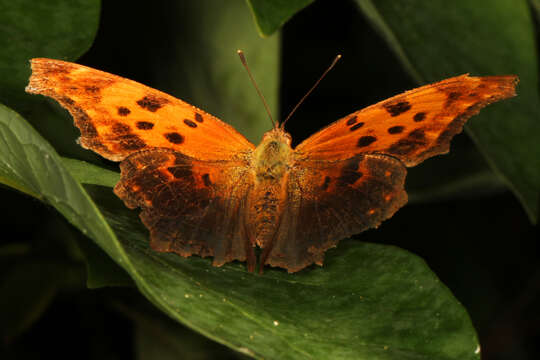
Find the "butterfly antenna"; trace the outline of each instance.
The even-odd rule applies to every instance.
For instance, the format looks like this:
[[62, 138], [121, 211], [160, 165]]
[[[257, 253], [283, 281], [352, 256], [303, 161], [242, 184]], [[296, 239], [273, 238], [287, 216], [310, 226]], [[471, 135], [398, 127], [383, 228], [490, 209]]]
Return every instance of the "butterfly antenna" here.
[[320, 82], [327, 74], [336, 64], [338, 60], [342, 57], [339, 53], [335, 58], [331, 64], [315, 83], [310, 89], [301, 99], [281, 124], [281, 128], [285, 128], [284, 127], [286, 123], [297, 109], [311, 93], [318, 85]]
[[247, 64], [244, 54], [242, 50], [237, 50], [237, 52], [243, 65], [245, 68], [256, 90], [262, 101], [274, 128], [276, 127], [276, 124], [272, 116], [268, 105], [264, 97], [258, 87], [256, 82], [255, 81]]

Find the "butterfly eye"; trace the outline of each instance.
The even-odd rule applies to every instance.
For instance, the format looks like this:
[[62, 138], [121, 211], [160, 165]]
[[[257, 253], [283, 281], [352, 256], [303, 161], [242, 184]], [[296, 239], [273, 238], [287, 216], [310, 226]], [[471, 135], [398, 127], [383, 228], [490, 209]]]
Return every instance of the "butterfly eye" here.
[[290, 134], [288, 133], [283, 133], [283, 137], [285, 142], [286, 142], [287, 145], [290, 145], [292, 141], [292, 138]]

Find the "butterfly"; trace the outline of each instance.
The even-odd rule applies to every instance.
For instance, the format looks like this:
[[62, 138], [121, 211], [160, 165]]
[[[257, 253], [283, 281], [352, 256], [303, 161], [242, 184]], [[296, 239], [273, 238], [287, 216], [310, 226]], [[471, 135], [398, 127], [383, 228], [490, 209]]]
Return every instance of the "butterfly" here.
[[52, 97], [70, 112], [81, 133], [80, 144], [110, 160], [120, 161], [121, 178], [114, 188], [115, 193], [130, 209], [141, 208], [140, 218], [149, 231], [151, 249], [162, 252], [173, 252], [185, 257], [196, 255], [213, 258], [213, 266], [219, 266], [235, 260], [246, 261], [248, 270], [253, 272], [258, 261], [261, 270], [266, 265], [283, 268], [292, 274], [314, 263], [322, 266], [325, 251], [336, 246], [340, 240], [374, 227], [390, 217], [408, 201], [404, 186], [406, 169], [432, 156], [448, 152], [451, 139], [462, 130], [464, 123], [486, 105], [515, 95], [518, 79], [515, 75], [479, 77], [462, 75], [408, 91], [343, 117], [308, 138], [293, 149], [290, 135], [284, 130], [283, 121], [264, 134], [259, 145], [255, 146], [231, 126], [198, 108], [167, 94], [127, 79], [70, 62], [43, 58], [31, 59], [32, 74], [25, 91]]

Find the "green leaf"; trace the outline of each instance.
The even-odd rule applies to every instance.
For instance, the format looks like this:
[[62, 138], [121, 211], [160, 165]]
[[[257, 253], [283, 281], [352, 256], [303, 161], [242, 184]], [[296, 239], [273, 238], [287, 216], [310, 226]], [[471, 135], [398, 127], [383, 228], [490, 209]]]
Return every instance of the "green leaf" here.
[[117, 252], [113, 241], [114, 235], [91, 200], [80, 185], [63, 166], [61, 159], [50, 145], [19, 115], [7, 107], [0, 105], [0, 182], [33, 196], [53, 206], [65, 217], [85, 234], [97, 241], [101, 247], [107, 248], [111, 252]]
[[240, 354], [201, 335], [196, 333], [176, 322], [155, 308], [149, 306], [147, 302], [139, 302], [134, 304], [130, 301], [130, 305], [115, 303], [114, 308], [133, 321], [135, 329], [135, 350], [137, 359], [144, 360], [151, 360], [156, 359], [165, 360], [188, 359], [193, 360], [216, 359], [249, 359], [250, 357]]
[[460, 136], [453, 140], [450, 152], [444, 156], [431, 159], [408, 170], [406, 186], [409, 197], [409, 204], [423, 202], [436, 202], [444, 200], [459, 199], [490, 195], [504, 191], [506, 187], [504, 183], [489, 167], [483, 156], [475, 148], [473, 143], [465, 137]]
[[18, 114], [2, 106], [0, 110], [0, 164], [6, 178], [28, 189], [53, 206], [73, 224], [90, 237], [128, 272], [144, 295], [170, 317], [207, 336], [238, 351], [258, 358], [279, 359], [320, 358], [399, 359], [478, 359], [478, 342], [468, 314], [420, 258], [395, 247], [348, 241], [328, 253], [325, 267], [311, 269], [292, 275], [282, 271], [269, 269], [262, 275], [246, 273], [245, 264], [235, 263], [218, 268], [212, 267], [210, 259], [188, 258], [154, 252], [148, 248], [148, 232], [139, 221], [136, 211], [130, 211], [104, 186], [89, 186], [94, 202], [64, 167], [61, 159]]
[[68, 59], [75, 59], [86, 51], [90, 47], [98, 27], [100, 6], [100, 0], [74, 0], [70, 1], [58, 0], [36, 1], [20, 0], [0, 1], [0, 47], [2, 51], [0, 55], [0, 88], [0, 102], [7, 103], [21, 111], [28, 105], [30, 96], [24, 93], [24, 88], [30, 74], [29, 60], [34, 57], [46, 57]]
[[[0, 102], [6, 104], [25, 116], [49, 142], [53, 143], [58, 151], [66, 155], [90, 160], [93, 156], [72, 141], [78, 136], [78, 131], [73, 127], [71, 118], [67, 118], [67, 112], [61, 110], [44, 97], [26, 94], [24, 90], [30, 75], [30, 58], [44, 57], [68, 60], [76, 59], [89, 49], [97, 32], [101, 5], [101, 0], [75, 0], [71, 1], [57, 0], [38, 1], [24, 0], [0, 1], [0, 49]], [[57, 123], [58, 117], [63, 117], [65, 126], [50, 126], [51, 122]]]
[[159, 66], [153, 67], [156, 84], [150, 84], [190, 103], [216, 116], [232, 125], [252, 142], [258, 142], [264, 132], [270, 129], [271, 125], [260, 98], [251, 83], [236, 53], [237, 49], [243, 50], [251, 70], [259, 86], [267, 101], [273, 115], [277, 115], [279, 63], [279, 37], [275, 36], [262, 40], [252, 30], [252, 21], [249, 10], [243, 0], [227, 0], [227, 6], [219, 6], [219, 11], [215, 11], [215, 1], [209, 0], [188, 2], [174, 2], [171, 10], [175, 15], [175, 19], [170, 25], [172, 32], [170, 50], [166, 59], [159, 59]]
[[414, 78], [423, 83], [432, 82], [463, 73], [478, 75], [517, 74], [521, 79], [517, 97], [489, 107], [468, 123], [467, 130], [493, 169], [519, 199], [533, 222], [537, 220], [540, 195], [540, 126], [538, 120], [540, 116], [536, 48], [534, 40], [534, 30], [526, 1], [487, 0], [473, 1], [461, 0], [453, 1], [450, 10], [443, 0], [426, 2], [417, 0], [403, 2], [384, 0], [374, 2], [367, 0], [355, 0], [359, 7], [382, 35], [401, 60], [405, 68]]
[[120, 180], [120, 173], [113, 171], [104, 169], [93, 164], [75, 159], [67, 158], [61, 158], [64, 165], [75, 179], [82, 184], [95, 185], [99, 185], [109, 187], [113, 187]]
[[495, 176], [491, 171], [486, 171], [464, 175], [452, 181], [448, 181], [435, 187], [426, 189], [416, 192], [409, 192], [409, 203], [434, 202], [438, 202], [444, 200], [464, 198], [482, 195], [486, 195], [501, 192], [503, 184], [499, 178]]
[[133, 281], [127, 272], [116, 263], [100, 248], [93, 242], [86, 238], [78, 240], [79, 248], [83, 256], [86, 270], [86, 287], [90, 289], [95, 289], [105, 287], [116, 287], [120, 286], [125, 287], [133, 287], [134, 285]]
[[313, 0], [246, 0], [251, 10], [260, 35], [264, 37], [272, 35], [276, 31], [297, 12], [313, 2]]
[[[71, 177], [70, 172], [74, 174], [86, 183], [113, 186], [118, 179], [118, 174], [78, 160], [58, 158], [53, 148], [49, 145], [15, 113], [0, 104], [0, 182], [55, 206], [66, 218], [86, 234], [92, 237], [89, 233], [97, 233], [102, 241], [108, 241], [109, 232], [107, 224], [101, 219], [93, 204], [76, 181]], [[101, 250], [97, 249], [91, 244], [81, 244], [87, 268], [87, 283], [90, 288], [118, 285], [129, 285], [130, 281], [126, 277], [124, 271], [112, 264], [110, 258], [104, 258]], [[68, 166], [69, 171], [62, 166], [62, 162]], [[84, 215], [88, 210], [88, 216]], [[89, 214], [95, 213], [93, 217]]]
[[131, 258], [161, 300], [158, 305], [172, 317], [212, 338], [246, 354], [259, 358], [284, 359], [311, 358], [406, 359], [477, 359], [475, 352], [478, 347], [475, 333], [466, 312], [420, 258], [394, 247], [348, 241], [328, 253], [326, 266], [291, 275], [283, 271], [267, 270], [263, 276], [245, 272], [245, 264], [233, 264], [213, 269], [209, 260], [196, 257], [185, 259], [172, 254], [160, 254], [149, 251], [146, 231], [132, 212], [125, 210], [119, 201], [112, 201], [105, 192], [97, 188], [91, 192]]

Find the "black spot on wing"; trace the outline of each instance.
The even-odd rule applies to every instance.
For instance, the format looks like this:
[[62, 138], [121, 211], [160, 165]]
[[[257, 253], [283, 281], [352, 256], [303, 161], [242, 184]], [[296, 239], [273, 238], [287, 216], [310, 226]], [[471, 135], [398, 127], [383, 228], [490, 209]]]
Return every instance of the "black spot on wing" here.
[[359, 138], [357, 143], [357, 147], [364, 147], [368, 146], [377, 140], [377, 138], [373, 136], [363, 136]]
[[453, 91], [448, 93], [446, 102], [444, 106], [444, 107], [448, 107], [452, 105], [454, 102], [460, 98], [462, 94], [460, 92], [456, 91]]
[[184, 137], [180, 134], [176, 132], [170, 132], [172, 133], [167, 133], [164, 135], [166, 139], [170, 142], [174, 144], [180, 144], [184, 142]]
[[166, 104], [169, 103], [169, 100], [165, 98], [159, 97], [153, 95], [149, 95], [145, 96], [136, 102], [140, 107], [147, 110], [151, 112], [155, 112]]
[[149, 130], [153, 128], [154, 126], [154, 124], [150, 122], [144, 121], [140, 121], [136, 123], [136, 127], [139, 129], [144, 130]]
[[388, 113], [393, 117], [397, 116], [411, 109], [411, 104], [407, 101], [398, 101], [400, 102], [385, 103], [383, 106]]
[[354, 131], [360, 128], [364, 125], [364, 122], [360, 122], [350, 127], [350, 131]]
[[118, 115], [122, 116], [126, 116], [130, 114], [131, 112], [129, 108], [122, 106], [121, 106], [117, 108]]
[[349, 126], [355, 124], [357, 121], [357, 116], [355, 115], [356, 116], [352, 116], [347, 120], [346, 124]]
[[194, 122], [188, 119], [184, 119], [183, 122], [188, 126], [192, 128], [196, 128], [197, 126], [198, 125]]
[[387, 129], [387, 130], [389, 134], [398, 134], [403, 132], [404, 128], [404, 126], [394, 126]]
[[426, 113], [424, 112], [419, 112], [414, 115], [413, 119], [415, 122], [419, 122], [423, 121], [426, 117]]

